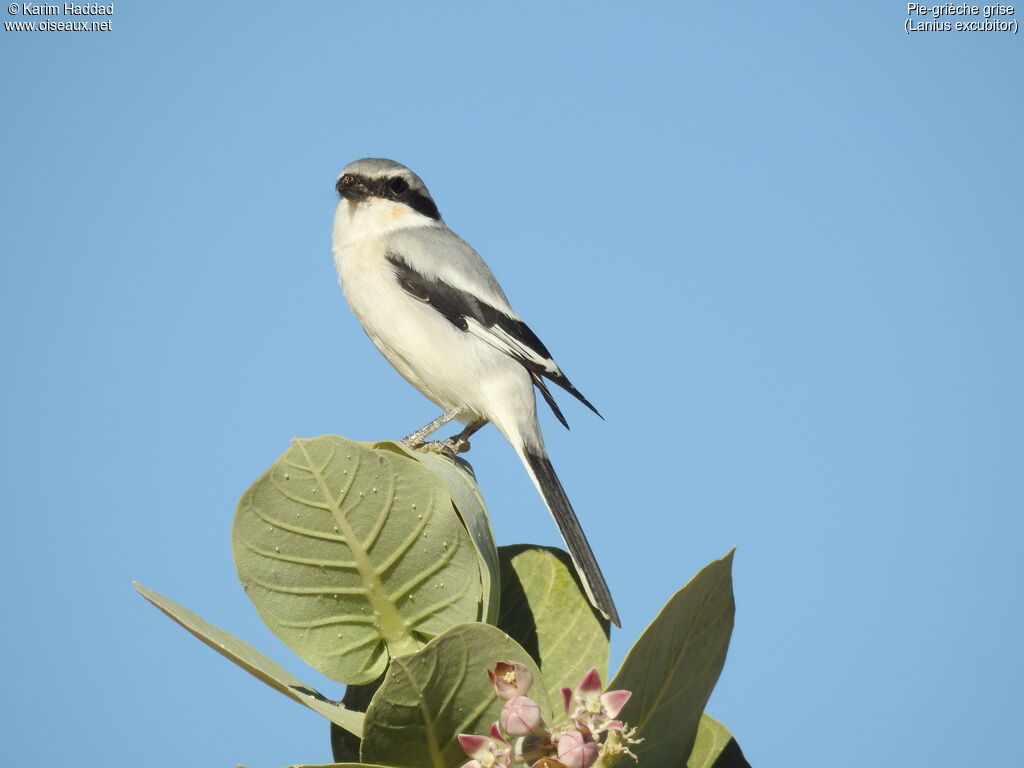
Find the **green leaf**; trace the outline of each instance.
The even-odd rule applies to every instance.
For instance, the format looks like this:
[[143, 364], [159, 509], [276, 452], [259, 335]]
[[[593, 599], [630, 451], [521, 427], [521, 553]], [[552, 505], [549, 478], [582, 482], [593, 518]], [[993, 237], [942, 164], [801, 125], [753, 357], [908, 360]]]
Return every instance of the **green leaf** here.
[[277, 691], [326, 717], [334, 724], [357, 736], [362, 736], [364, 713], [350, 710], [328, 699], [322, 694], [293, 676], [280, 666], [245, 642], [207, 622], [197, 615], [180, 605], [134, 581], [134, 588], [148, 601], [207, 645]]
[[[395, 768], [392, 766], [384, 766], [380, 765], [354, 762], [345, 762], [341, 763], [321, 764], [314, 765], [310, 764], [297, 764], [284, 767], [285, 768]], [[245, 768], [240, 766], [239, 768]]]
[[458, 512], [471, 537], [479, 559], [483, 602], [480, 618], [487, 623], [496, 623], [498, 610], [500, 569], [498, 552], [484, 501], [481, 494], [471, 465], [463, 459], [435, 453], [411, 451], [399, 443], [383, 442], [374, 444], [374, 448], [396, 450], [408, 457], [418, 460], [437, 474], [445, 484]]
[[609, 622], [594, 609], [579, 583], [569, 555], [560, 549], [520, 545], [499, 548], [502, 578], [501, 611], [498, 626], [519, 642], [540, 665], [551, 699], [560, 702], [560, 687], [574, 688], [591, 667], [596, 667], [603, 682], [608, 680], [607, 672], [609, 653]]
[[634, 645], [609, 688], [630, 690], [633, 694], [619, 718], [639, 729], [639, 736], [647, 740], [632, 747], [642, 765], [658, 766], [678, 764], [680, 757], [691, 753], [702, 713], [723, 666], [733, 625], [734, 608], [731, 573], [733, 550], [723, 558], [710, 563], [672, 597]]
[[331, 435], [309, 439], [295, 439], [291, 448], [241, 497], [232, 530], [236, 566], [241, 582], [266, 624], [293, 650], [322, 673], [341, 682], [357, 684], [372, 681], [384, 671], [390, 656], [412, 653], [452, 625], [479, 618], [481, 585], [477, 555], [442, 480], [421, 462], [397, 452]]
[[728, 730], [720, 723], [706, 714], [702, 714], [700, 721], [694, 746], [685, 768], [750, 768], [737, 743]]
[[529, 694], [541, 707], [543, 713], [550, 717], [552, 711], [539, 668], [519, 644], [495, 627], [480, 622], [453, 627], [415, 654], [393, 659], [381, 688], [375, 694], [367, 711], [360, 757], [365, 761], [375, 761], [405, 768], [449, 768], [469, 761], [457, 740], [458, 733], [487, 734], [490, 724], [497, 720], [503, 703], [495, 694], [486, 673], [500, 661], [519, 662], [534, 672], [534, 685]]

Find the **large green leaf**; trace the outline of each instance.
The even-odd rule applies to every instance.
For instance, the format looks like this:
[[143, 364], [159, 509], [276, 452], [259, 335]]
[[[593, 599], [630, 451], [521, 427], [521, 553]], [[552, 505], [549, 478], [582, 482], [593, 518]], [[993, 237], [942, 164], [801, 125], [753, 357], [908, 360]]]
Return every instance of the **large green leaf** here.
[[603, 681], [607, 681], [609, 650], [609, 622], [594, 609], [579, 583], [570, 556], [560, 549], [522, 545], [499, 547], [502, 578], [501, 610], [498, 626], [519, 642], [540, 665], [552, 700], [559, 701], [561, 687], [573, 688], [591, 667], [597, 667]]
[[737, 743], [728, 730], [721, 723], [704, 713], [700, 720], [694, 746], [685, 768], [750, 768]]
[[207, 622], [197, 615], [180, 605], [136, 582], [134, 586], [141, 595], [165, 614], [207, 645], [238, 665], [263, 682], [297, 702], [325, 716], [333, 723], [358, 737], [362, 734], [364, 714], [347, 709], [294, 677], [280, 666], [245, 642]]
[[452, 625], [478, 618], [481, 604], [481, 583], [477, 554], [442, 480], [422, 463], [400, 453], [330, 435], [311, 439], [295, 439], [291, 448], [244, 494], [238, 505], [232, 533], [236, 566], [242, 583], [264, 621], [286, 644], [323, 674], [346, 683], [365, 683], [381, 675], [390, 656], [410, 654]]
[[646, 740], [632, 748], [642, 765], [659, 766], [679, 765], [682, 756], [691, 754], [703, 710], [723, 666], [733, 625], [734, 608], [731, 573], [733, 552], [709, 564], [671, 598], [633, 646], [609, 688], [630, 690], [634, 693], [619, 717], [640, 730], [638, 735]]
[[381, 688], [377, 691], [367, 711], [360, 756], [362, 760], [409, 768], [448, 768], [464, 764], [468, 759], [456, 740], [459, 733], [487, 734], [489, 726], [498, 718], [503, 702], [495, 696], [486, 672], [500, 661], [518, 662], [530, 668], [535, 678], [530, 694], [546, 715], [552, 712], [540, 671], [524, 649], [499, 629], [481, 622], [454, 627], [414, 654], [393, 659]]
[[412, 451], [398, 443], [390, 442], [375, 443], [375, 448], [395, 450], [424, 464], [438, 475], [445, 484], [459, 514], [470, 535], [480, 561], [480, 573], [482, 584], [482, 607], [480, 619], [488, 623], [496, 623], [499, 602], [500, 565], [493, 532], [483, 499], [471, 465], [461, 458], [436, 453]]

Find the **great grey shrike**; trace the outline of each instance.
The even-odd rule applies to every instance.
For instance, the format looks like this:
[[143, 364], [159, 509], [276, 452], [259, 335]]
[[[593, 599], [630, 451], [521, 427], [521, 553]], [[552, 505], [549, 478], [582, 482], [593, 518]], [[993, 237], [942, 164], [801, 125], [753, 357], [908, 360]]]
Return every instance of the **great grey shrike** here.
[[537, 417], [534, 387], [538, 389], [561, 423], [567, 425], [544, 380], [562, 387], [592, 411], [599, 413], [559, 369], [544, 344], [512, 309], [498, 282], [476, 251], [446, 226], [423, 181], [409, 169], [389, 159], [365, 158], [346, 165], [335, 185], [340, 198], [334, 216], [333, 251], [340, 282], [350, 307], [375, 346], [408, 382], [445, 411], [439, 418], [406, 438], [405, 443], [418, 448], [427, 436], [454, 418], [468, 426], [445, 444], [456, 451], [468, 448], [468, 436], [490, 421], [513, 446], [559, 527], [589, 598], [605, 617], [620, 624], [610, 592], [577, 518], [548, 457]]

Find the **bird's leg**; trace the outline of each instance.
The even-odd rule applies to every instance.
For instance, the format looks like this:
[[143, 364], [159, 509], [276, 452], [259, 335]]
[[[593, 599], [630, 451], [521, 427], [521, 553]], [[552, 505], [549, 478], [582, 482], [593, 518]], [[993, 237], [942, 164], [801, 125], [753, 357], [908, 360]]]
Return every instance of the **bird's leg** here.
[[410, 448], [417, 448], [423, 445], [424, 439], [443, 426], [463, 413], [466, 409], [461, 406], [445, 412], [440, 416], [420, 429], [402, 439], [400, 442]]
[[471, 446], [468, 438], [485, 425], [487, 424], [487, 419], [479, 419], [468, 424], [464, 430], [445, 441], [443, 445], [456, 454], [468, 452]]

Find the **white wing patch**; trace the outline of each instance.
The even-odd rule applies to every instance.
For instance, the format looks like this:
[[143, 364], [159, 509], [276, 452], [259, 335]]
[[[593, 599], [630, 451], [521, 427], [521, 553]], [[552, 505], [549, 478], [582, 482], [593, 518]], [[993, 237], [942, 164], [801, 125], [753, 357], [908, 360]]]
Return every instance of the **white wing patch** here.
[[537, 351], [522, 343], [522, 341], [511, 335], [498, 325], [484, 326], [474, 318], [467, 316], [465, 320], [467, 327], [467, 331], [510, 357], [542, 368], [546, 373], [557, 375], [561, 373], [556, 363], [549, 357], [542, 357]]

